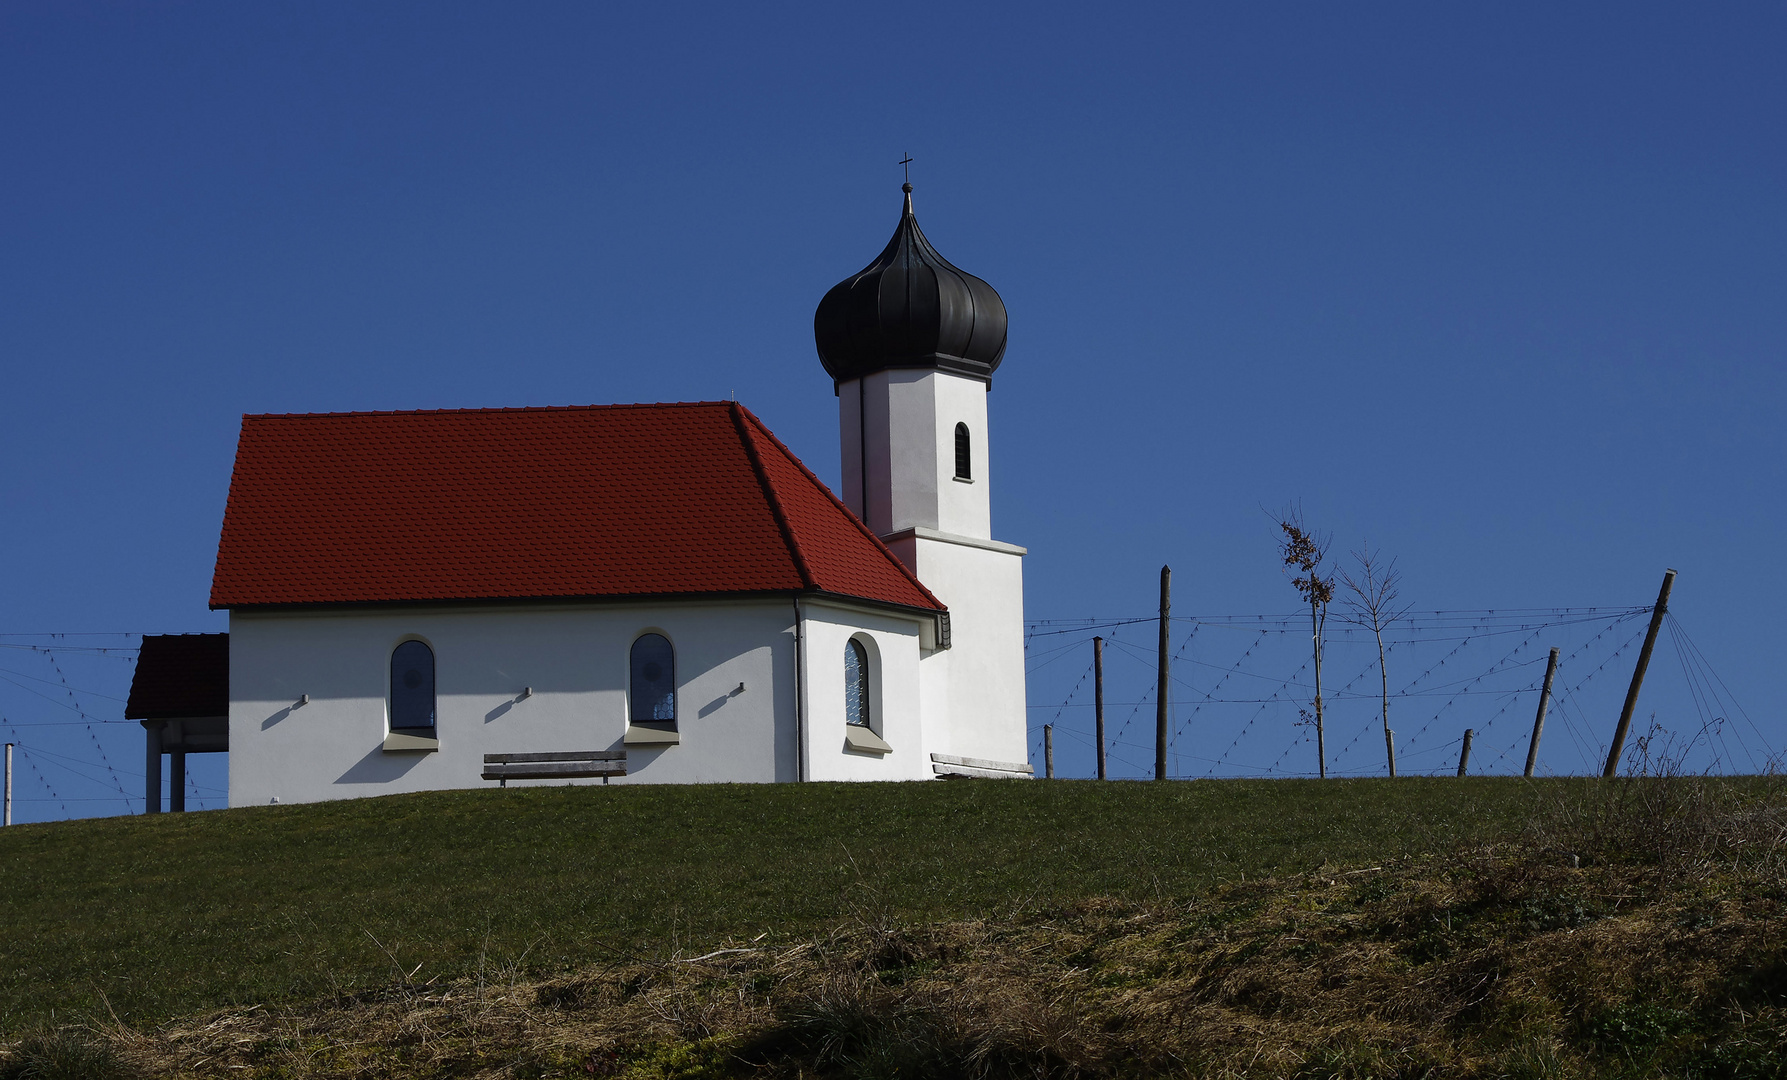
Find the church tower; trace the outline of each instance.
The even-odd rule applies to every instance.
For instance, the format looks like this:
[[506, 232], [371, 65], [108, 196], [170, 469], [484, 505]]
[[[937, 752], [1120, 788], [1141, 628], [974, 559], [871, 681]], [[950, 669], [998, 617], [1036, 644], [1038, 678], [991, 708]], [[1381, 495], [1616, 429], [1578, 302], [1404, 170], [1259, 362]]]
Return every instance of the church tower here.
[[1007, 314], [1000, 296], [988, 283], [953, 266], [934, 249], [917, 225], [908, 182], [902, 212], [892, 239], [870, 265], [830, 289], [814, 313], [818, 354], [838, 394], [844, 501], [950, 610], [951, 641], [923, 661], [925, 725], [930, 752], [1022, 763], [1028, 755], [1023, 666], [1022, 548], [994, 540], [990, 513], [991, 445], [986, 398], [1006, 348]]

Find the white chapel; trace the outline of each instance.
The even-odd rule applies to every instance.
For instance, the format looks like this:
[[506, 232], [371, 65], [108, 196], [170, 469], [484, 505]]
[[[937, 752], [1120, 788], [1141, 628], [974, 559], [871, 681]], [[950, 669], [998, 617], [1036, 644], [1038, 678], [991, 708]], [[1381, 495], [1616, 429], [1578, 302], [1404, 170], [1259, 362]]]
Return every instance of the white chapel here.
[[880, 256], [824, 295], [813, 318], [818, 355], [838, 394], [843, 493], [834, 496], [749, 410], [734, 402], [243, 417], [209, 603], [229, 612], [229, 634], [146, 637], [126, 715], [144, 723], [149, 808], [161, 808], [162, 757], [171, 758], [170, 808], [180, 810], [186, 752], [228, 752], [231, 806], [513, 784], [835, 781], [1027, 776], [1021, 548], [992, 538], [987, 394], [1006, 347], [1006, 309], [992, 286], [944, 261], [918, 228], [907, 184], [899, 226]]

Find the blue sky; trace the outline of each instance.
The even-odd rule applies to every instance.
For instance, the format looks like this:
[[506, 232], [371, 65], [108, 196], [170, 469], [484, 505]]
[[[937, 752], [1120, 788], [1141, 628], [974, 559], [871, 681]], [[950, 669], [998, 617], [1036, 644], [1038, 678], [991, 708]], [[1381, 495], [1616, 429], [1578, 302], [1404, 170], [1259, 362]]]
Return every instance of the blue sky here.
[[[919, 220], [942, 253], [998, 287], [1011, 312], [1010, 347], [991, 394], [995, 532], [1028, 547], [1027, 613], [1035, 619], [1146, 614], [1162, 562], [1174, 565], [1178, 611], [1219, 615], [1292, 610], [1264, 513], [1293, 501], [1343, 549], [1366, 539], [1400, 558], [1408, 599], [1431, 610], [1643, 605], [1668, 565], [1681, 571], [1673, 610], [1773, 746], [1787, 744], [1770, 677], [1780, 665], [1787, 333], [1786, 9], [1781, 5], [904, 5], [38, 4], [0, 9], [0, 371], [0, 633], [222, 630], [205, 601], [240, 413], [715, 399], [737, 394], [828, 481], [837, 479], [835, 399], [812, 350], [811, 311], [824, 290], [874, 257], [896, 224], [900, 156], [911, 153]], [[22, 741], [84, 761], [101, 749], [134, 767], [140, 734], [121, 727], [17, 729]], [[1674, 658], [1653, 665], [1660, 722], [1692, 728]], [[67, 713], [6, 683], [0, 712], [17, 724]], [[1060, 703], [1078, 669], [1032, 682], [1032, 706]], [[56, 680], [38, 652], [14, 650], [13, 673]], [[81, 689], [122, 694], [102, 664]]]

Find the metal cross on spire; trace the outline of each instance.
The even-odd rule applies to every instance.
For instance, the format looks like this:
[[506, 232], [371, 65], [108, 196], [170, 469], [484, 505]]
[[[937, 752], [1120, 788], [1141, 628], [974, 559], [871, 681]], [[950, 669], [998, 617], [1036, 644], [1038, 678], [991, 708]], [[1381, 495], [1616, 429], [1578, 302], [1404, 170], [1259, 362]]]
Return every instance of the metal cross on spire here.
[[904, 182], [909, 185], [910, 181], [910, 174], [909, 165], [914, 160], [909, 154], [904, 154], [902, 161], [898, 163], [904, 167]]

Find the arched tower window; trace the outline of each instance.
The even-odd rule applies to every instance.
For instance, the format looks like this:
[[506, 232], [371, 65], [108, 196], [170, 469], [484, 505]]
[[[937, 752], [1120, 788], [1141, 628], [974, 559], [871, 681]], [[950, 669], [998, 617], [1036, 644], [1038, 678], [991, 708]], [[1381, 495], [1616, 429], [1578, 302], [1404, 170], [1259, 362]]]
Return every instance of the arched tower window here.
[[860, 641], [851, 638], [845, 645], [845, 719], [847, 724], [871, 728], [870, 666], [867, 649]]
[[954, 436], [955, 444], [955, 479], [971, 480], [971, 441], [968, 428], [965, 423], [957, 423]]
[[395, 731], [432, 734], [436, 724], [435, 660], [430, 646], [420, 640], [407, 640], [396, 646], [391, 657], [390, 684], [390, 728]]
[[670, 642], [661, 634], [650, 633], [639, 636], [633, 644], [630, 656], [630, 721], [635, 724], [647, 723], [674, 726], [676, 721], [676, 694], [674, 650]]

